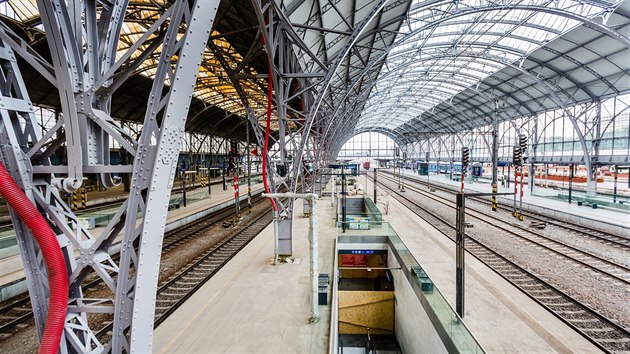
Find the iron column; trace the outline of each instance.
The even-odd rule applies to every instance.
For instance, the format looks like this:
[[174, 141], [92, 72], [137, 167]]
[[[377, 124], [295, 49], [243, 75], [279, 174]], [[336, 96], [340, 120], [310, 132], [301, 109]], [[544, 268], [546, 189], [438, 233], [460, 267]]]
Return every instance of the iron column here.
[[[496, 111], [494, 117], [492, 136], [492, 198], [492, 211], [497, 211], [497, 199], [496, 195], [498, 187], [497, 183], [498, 177], [498, 111]], [[498, 107], [498, 101], [497, 104]]]

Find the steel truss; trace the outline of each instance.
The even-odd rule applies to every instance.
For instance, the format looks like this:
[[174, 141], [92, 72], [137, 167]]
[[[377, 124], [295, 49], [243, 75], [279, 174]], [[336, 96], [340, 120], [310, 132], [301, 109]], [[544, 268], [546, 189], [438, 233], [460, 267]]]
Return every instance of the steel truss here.
[[[44, 215], [57, 235], [66, 259], [70, 276], [69, 307], [61, 349], [62, 353], [133, 352], [151, 352], [153, 321], [161, 248], [169, 196], [163, 191], [171, 188], [187, 115], [201, 60], [218, 6], [219, 0], [176, 0], [123, 55], [117, 58], [116, 53], [128, 1], [97, 2], [88, 1], [37, 0], [52, 59], [50, 64], [3, 25], [0, 29], [0, 60], [2, 64], [0, 142], [0, 157], [14, 178]], [[132, 173], [131, 193], [99, 237], [89, 232], [60, 196], [60, 191], [73, 192], [80, 188], [85, 174], [97, 174], [103, 186], [110, 188], [121, 183], [114, 173]], [[109, 112], [113, 94], [140, 66], [147, 57], [159, 49], [161, 53], [144, 119], [143, 129], [139, 139], [112, 119]], [[54, 128], [41, 136], [16, 60], [16, 53], [60, 90], [62, 113]], [[39, 251], [30, 232], [11, 211], [25, 269], [38, 332], [41, 337], [47, 310], [47, 275]], [[93, 298], [82, 292], [81, 286], [91, 275], [102, 279], [111, 293], [106, 298]], [[109, 165], [109, 137], [134, 156], [133, 165]], [[91, 328], [90, 316], [94, 314], [109, 314], [113, 325], [110, 341], [97, 336], [98, 328]], [[52, 165], [48, 158], [64, 145], [67, 150], [67, 165]], [[110, 254], [115, 240], [121, 240], [120, 260], [116, 261]]]
[[[327, 112], [333, 111], [335, 102], [331, 100], [330, 84], [350, 52], [356, 49], [357, 40], [372, 21], [384, 8], [386, 0], [376, 1], [368, 6], [368, 10], [350, 26], [346, 18], [342, 18], [348, 26], [348, 31], [333, 31], [337, 36], [334, 41], [327, 43], [319, 41], [314, 45], [305, 40], [310, 30], [319, 38], [322, 31], [328, 31], [322, 26], [315, 26], [324, 11], [335, 11], [335, 5], [331, 4], [325, 9], [312, 9], [306, 24], [295, 24], [289, 19], [295, 8], [287, 8], [281, 3], [273, 1], [251, 0], [261, 28], [261, 39], [268, 58], [274, 90], [278, 135], [273, 141], [273, 148], [268, 151], [270, 164], [266, 167], [269, 171], [272, 193], [277, 192], [280, 187], [285, 187], [290, 191], [296, 192], [299, 185], [304, 193], [312, 191], [312, 184], [319, 179], [316, 173], [330, 161], [331, 155], [313, 155], [316, 150], [329, 150], [322, 134], [328, 123]], [[276, 236], [277, 246], [276, 255], [292, 255], [292, 231], [293, 199], [285, 202], [275, 201], [279, 206], [279, 217], [276, 221]], [[262, 128], [266, 125], [262, 122], [263, 116], [256, 117], [250, 114], [250, 119], [259, 132], [256, 135], [258, 139], [263, 135]], [[333, 57], [327, 57], [328, 49], [337, 44], [341, 44]], [[311, 176], [309, 164], [313, 166], [316, 177]], [[357, 14], [345, 14], [349, 16]]]

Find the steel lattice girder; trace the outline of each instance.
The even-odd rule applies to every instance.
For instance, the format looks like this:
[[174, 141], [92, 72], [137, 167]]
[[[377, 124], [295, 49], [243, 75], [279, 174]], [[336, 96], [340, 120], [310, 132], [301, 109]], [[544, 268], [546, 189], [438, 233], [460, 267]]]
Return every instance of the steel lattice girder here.
[[[339, 88], [347, 84], [342, 74], [351, 80], [356, 71], [352, 69], [353, 61], [361, 61], [361, 50], [365, 51], [364, 42], [384, 27], [373, 26], [373, 21], [384, 13], [401, 7], [403, 15], [411, 1], [396, 1], [389, 4], [384, 0], [366, 4], [358, 17], [359, 8], [348, 12], [340, 12], [335, 3], [326, 4], [325, 9], [313, 2], [307, 11], [305, 2], [292, 2], [286, 7], [275, 2], [265, 2], [252, 0], [261, 27], [264, 44], [269, 60], [274, 87], [279, 136], [277, 150], [277, 163], [287, 174], [278, 174], [276, 169], [265, 166], [270, 170], [272, 190], [282, 185], [295, 192], [299, 184], [310, 190], [309, 182], [313, 180], [306, 168], [304, 155], [318, 147], [318, 152], [330, 150], [324, 145], [323, 132], [328, 126], [327, 113], [335, 107], [340, 92]], [[280, 246], [279, 254], [292, 254], [291, 225], [293, 201], [289, 201], [281, 207], [278, 223]], [[348, 30], [334, 31], [325, 30], [333, 27], [324, 22], [331, 20], [325, 13], [335, 14], [335, 19], [346, 26]], [[325, 165], [324, 154], [305, 158], [316, 164], [315, 171]], [[396, 30], [404, 17], [400, 16], [397, 20], [386, 24]], [[291, 106], [291, 101], [298, 98], [301, 106], [297, 109]], [[370, 26], [374, 32], [369, 34], [366, 29]], [[373, 37], [370, 46], [375, 43]], [[301, 7], [302, 12], [296, 12]]]
[[[436, 12], [432, 16], [424, 18], [414, 18], [412, 15], [410, 21], [416, 21], [422, 23], [422, 26], [417, 28], [410, 32], [405, 34], [401, 39], [397, 39], [396, 43], [388, 48], [383, 52], [383, 56], [393, 53], [404, 53], [397, 48], [406, 48], [404, 45], [411, 42], [417, 34], [425, 30], [429, 30], [436, 27], [445, 22], [454, 23], [460, 18], [465, 18], [465, 15], [489, 13], [495, 11], [508, 11], [500, 6], [483, 5], [477, 8], [462, 8]], [[580, 8], [571, 9], [569, 10], [539, 6], [522, 5], [514, 9], [520, 11], [530, 11], [533, 13], [545, 13], [552, 14], [561, 18], [576, 20], [585, 25], [609, 36], [620, 43], [627, 43], [628, 39], [611, 27], [598, 22], [594, 22], [592, 18], [601, 15], [608, 18], [615, 8], [604, 8], [604, 13], [600, 12], [593, 14], [579, 14]], [[351, 127], [358, 123], [358, 116], [363, 112], [363, 108], [359, 110], [350, 109], [345, 112], [353, 122], [345, 125]], [[348, 106], [353, 107], [363, 107], [366, 100], [366, 96], [365, 91], [361, 92], [356, 100], [351, 100]], [[420, 7], [413, 8], [411, 12], [420, 13], [432, 7], [441, 5], [441, 2], [426, 2]], [[389, 97], [378, 90], [379, 95], [378, 98], [379, 102], [385, 101], [396, 102], [396, 96], [401, 97], [400, 92]], [[344, 121], [349, 122], [346, 118], [340, 118], [338, 112], [340, 108], [338, 105], [333, 115], [338, 122]], [[522, 102], [515, 101], [527, 112], [532, 113], [533, 108]], [[356, 95], [355, 91], [348, 90], [346, 94], [345, 98], [350, 98]], [[424, 45], [417, 48], [415, 45], [412, 47], [414, 52], [424, 48]], [[392, 71], [400, 70], [397, 66], [388, 68]], [[452, 57], [452, 52], [450, 56], [445, 52], [444, 57]], [[363, 71], [367, 73], [370, 67], [366, 67]], [[500, 87], [492, 87], [500, 91]], [[405, 49], [411, 53], [411, 48]], [[387, 75], [380, 75], [385, 79]], [[518, 36], [512, 36], [513, 38], [518, 39]], [[544, 87], [540, 90], [546, 92]], [[495, 98], [489, 98], [492, 102]], [[408, 127], [409, 130], [415, 127]], [[509, 78], [504, 81], [509, 82]], [[378, 117], [380, 122], [382, 117]], [[602, 5], [593, 3], [598, 6]], [[358, 82], [353, 83], [355, 86]], [[473, 89], [472, 92], [478, 91]], [[438, 35], [445, 35], [441, 33]]]
[[[203, 52], [208, 39], [219, 1], [175, 1], [126, 53], [117, 59], [114, 54], [128, 1], [117, 1], [106, 7], [97, 6], [95, 2], [64, 2], [40, 0], [38, 4], [53, 60], [51, 65], [22, 43], [4, 26], [0, 31], [7, 70], [3, 102], [10, 102], [0, 109], [3, 119], [0, 128], [1, 145], [0, 156], [14, 177], [44, 214], [57, 234], [68, 262], [70, 278], [70, 302], [61, 352], [151, 352], [154, 310], [162, 240], [169, 195], [162, 192], [171, 188], [189, 106]], [[169, 25], [164, 36], [157, 36], [162, 49], [142, 132], [138, 142], [108, 114], [112, 93], [147, 56], [141, 55], [133, 60], [132, 55], [167, 21]], [[99, 173], [102, 184], [109, 187], [119, 183], [110, 173], [134, 171], [130, 196], [99, 237], [94, 236], [84, 227], [60, 196], [59, 189], [71, 192], [80, 187], [84, 173]], [[42, 138], [37, 130], [32, 108], [12, 50], [22, 56], [58, 88], [62, 101], [63, 118]], [[46, 313], [47, 283], [45, 270], [29, 232], [19, 220], [14, 220], [26, 271], [37, 326], [40, 333]], [[91, 313], [113, 313], [113, 335], [110, 343], [101, 343], [86, 316]], [[93, 299], [81, 293], [81, 284], [93, 271], [111, 290], [111, 298]], [[136, 157], [133, 166], [109, 165], [109, 140], [111, 136]], [[65, 142], [68, 166], [51, 166], [47, 157]], [[109, 254], [110, 245], [124, 230], [120, 261], [116, 263]], [[57, 178], [54, 173], [66, 174], [68, 178]], [[147, 51], [156, 50], [158, 45], [152, 44]], [[168, 90], [163, 90], [166, 82], [170, 84]]]

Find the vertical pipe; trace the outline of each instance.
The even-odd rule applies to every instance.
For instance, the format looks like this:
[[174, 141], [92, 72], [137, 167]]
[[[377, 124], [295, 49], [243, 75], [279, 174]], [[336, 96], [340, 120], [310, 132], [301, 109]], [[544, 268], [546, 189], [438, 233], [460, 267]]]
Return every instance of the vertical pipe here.
[[207, 172], [207, 178], [208, 194], [210, 199], [212, 194], [211, 187], [212, 183], [211, 182], [210, 173], [210, 169], [208, 169]]
[[614, 180], [614, 184], [613, 199], [613, 203], [616, 203], [617, 201], [617, 192], [618, 174], [618, 168], [615, 164]]
[[306, 195], [310, 205], [311, 213], [309, 220], [309, 240], [310, 262], [311, 285], [312, 297], [311, 301], [312, 305], [311, 317], [308, 322], [312, 324], [319, 322], [318, 303], [318, 276], [319, 278], [318, 269], [318, 224], [317, 197], [315, 194]]
[[334, 205], [336, 194], [336, 176], [333, 176], [331, 180], [332, 181], [331, 188], [331, 206], [335, 206]]
[[374, 167], [374, 182], [373, 186], [374, 192], [374, 202], [376, 205], [377, 201], [377, 175], [378, 177], [377, 171], [378, 171], [377, 167]]
[[[274, 260], [272, 264], [277, 265], [279, 254], [279, 236], [278, 215], [278, 210], [273, 208], [273, 213], [274, 235]], [[265, 166], [262, 167], [265, 168]], [[270, 200], [272, 200], [271, 197]]]
[[425, 159], [427, 164], [427, 182], [429, 185], [430, 187], [430, 165], [429, 161], [430, 153], [428, 152], [427, 151]]
[[247, 162], [247, 197], [248, 213], [251, 213], [252, 206], [251, 199], [252, 195], [251, 194], [252, 191], [251, 186], [251, 164], [250, 143], [249, 124], [250, 123], [246, 122], [246, 136], [247, 146], [246, 150], [247, 158], [246, 164]]
[[[571, 197], [573, 193], [573, 164], [569, 165], [569, 204], [571, 204]], [[587, 172], [588, 174], [588, 171]]]
[[[502, 172], [503, 176], [506, 181], [505, 187], [508, 188], [511, 186], [509, 185], [510, 179], [510, 172], [509, 170], [510, 166], [508, 163], [508, 172], [506, 175], [505, 170], [505, 166], [502, 167]], [[506, 177], [507, 175], [507, 179]]]
[[[520, 181], [521, 187], [520, 185], [520, 190], [519, 209], [519, 219], [522, 220], [522, 207], [524, 192], [524, 174], [525, 166], [523, 165], [519, 168], [521, 168]], [[531, 173], [527, 173], [529, 174], [527, 175], [531, 177]]]
[[238, 171], [235, 171], [234, 175], [233, 176], [234, 199], [235, 211], [234, 221], [235, 223], [239, 221], [240, 217], [239, 189], [238, 176]]
[[182, 175], [182, 181], [183, 199], [183, 205], [185, 208], [187, 203], [186, 192], [186, 185], [185, 178], [186, 180], [186, 175], [185, 171]]
[[[497, 197], [496, 195], [498, 187], [498, 132], [498, 112], [495, 112], [493, 124], [492, 139], [492, 185], [491, 183], [492, 191], [492, 211], [497, 211]], [[497, 103], [497, 109], [498, 107], [498, 101]]]
[[404, 172], [405, 168], [404, 163], [403, 161], [403, 166], [402, 166], [400, 175], [401, 181], [401, 192], [405, 192], [404, 179]]
[[514, 210], [514, 216], [517, 216], [516, 212], [517, 208], [516, 205], [518, 190], [518, 166], [516, 165], [514, 165], [514, 202], [513, 206]]
[[345, 232], [346, 228], [346, 195], [347, 191], [346, 186], [346, 177], [344, 169], [344, 165], [342, 165], [342, 170], [341, 174], [342, 178], [341, 184], [342, 204], [342, 232], [346, 233]]

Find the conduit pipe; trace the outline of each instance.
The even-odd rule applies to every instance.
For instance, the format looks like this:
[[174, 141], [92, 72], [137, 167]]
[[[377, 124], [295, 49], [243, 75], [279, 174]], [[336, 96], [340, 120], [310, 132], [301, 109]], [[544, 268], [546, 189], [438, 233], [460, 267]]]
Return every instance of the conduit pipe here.
[[318, 265], [318, 238], [317, 205], [318, 195], [313, 193], [300, 194], [287, 192], [289, 193], [264, 193], [262, 196], [272, 198], [301, 198], [307, 200], [311, 209], [311, 213], [309, 217], [309, 234], [308, 232], [310, 260], [309, 262], [311, 279], [311, 316], [309, 319], [309, 323], [313, 324], [319, 322], [318, 299], [318, 280], [319, 276]]
[[[262, 176], [265, 193], [269, 193], [270, 191], [267, 175], [267, 170], [268, 166], [267, 162], [268, 152], [268, 146], [270, 134], [271, 115], [272, 111], [273, 87], [272, 67], [270, 62], [268, 65], [268, 90], [266, 120], [266, 124], [262, 157]], [[270, 202], [273, 209], [274, 231], [274, 260], [273, 265], [277, 264], [279, 253], [278, 245], [279, 239], [278, 214], [278, 208], [274, 199], [270, 197]], [[261, 41], [264, 47], [264, 37], [261, 37]]]
[[336, 194], [335, 196], [336, 180], [336, 179], [333, 175], [332, 181], [331, 192], [331, 206], [334, 206]]
[[31, 231], [39, 245], [47, 270], [50, 291], [47, 317], [39, 350], [39, 354], [54, 354], [58, 352], [66, 318], [68, 299], [68, 283], [67, 266], [59, 244], [55, 235], [47, 222], [6, 169], [4, 164], [0, 162], [0, 193], [5, 199], [7, 203], [20, 219]]

